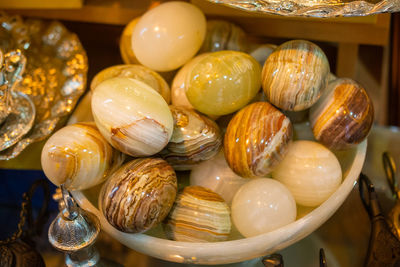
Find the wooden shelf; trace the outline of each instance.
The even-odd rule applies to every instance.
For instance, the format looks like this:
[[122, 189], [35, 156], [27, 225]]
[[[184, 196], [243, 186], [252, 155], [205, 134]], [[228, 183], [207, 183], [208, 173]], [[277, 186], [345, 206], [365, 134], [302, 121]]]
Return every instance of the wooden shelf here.
[[86, 0], [82, 8], [74, 9], [6, 9], [6, 12], [10, 14], [18, 14], [24, 16], [48, 19], [53, 19], [85, 22], [116, 25], [125, 25], [134, 18], [142, 14], [152, 5], [161, 1], [150, 1], [114, 0]]

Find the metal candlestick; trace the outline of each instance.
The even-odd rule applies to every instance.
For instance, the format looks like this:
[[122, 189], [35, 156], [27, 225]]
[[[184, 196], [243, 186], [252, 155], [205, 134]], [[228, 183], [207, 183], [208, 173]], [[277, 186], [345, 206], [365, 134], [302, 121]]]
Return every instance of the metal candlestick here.
[[97, 250], [94, 245], [100, 231], [100, 223], [97, 217], [93, 214], [80, 208], [72, 197], [62, 184], [61, 187], [61, 193], [55, 194], [54, 198], [59, 201], [59, 206], [60, 212], [50, 226], [48, 236], [50, 242], [56, 249], [65, 253], [65, 262], [66, 266], [71, 267], [95, 266], [99, 267], [106, 266], [123, 266], [118, 264], [101, 258]]

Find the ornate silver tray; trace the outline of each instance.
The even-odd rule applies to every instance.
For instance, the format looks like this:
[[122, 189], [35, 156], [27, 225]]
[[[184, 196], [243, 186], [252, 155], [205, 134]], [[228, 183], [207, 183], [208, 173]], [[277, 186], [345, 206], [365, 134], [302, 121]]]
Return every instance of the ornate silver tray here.
[[224, 5], [243, 10], [253, 12], [289, 16], [327, 17], [350, 16], [365, 16], [380, 13], [400, 11], [400, 0], [318, 0], [208, 0], [211, 2]]
[[[0, 160], [12, 159], [19, 155], [28, 145], [44, 139], [53, 132], [61, 118], [72, 112], [81, 94], [85, 91], [87, 78], [88, 62], [86, 54], [77, 36], [66, 29], [61, 23], [56, 21], [50, 22], [29, 19], [24, 20], [19, 16], [10, 16], [0, 11], [0, 50], [7, 51], [18, 49], [22, 51], [27, 60], [25, 69], [20, 82], [13, 88], [14, 94], [26, 96], [34, 105], [34, 115], [32, 115], [30, 109], [20, 109], [17, 104], [13, 109], [18, 110], [16, 119], [9, 118], [0, 125], [1, 140], [9, 140], [14, 138], [13, 142], [0, 146]], [[26, 123], [21, 123], [21, 118], [34, 116], [33, 124], [28, 130], [18, 131], [25, 135], [13, 136], [19, 127], [27, 127]]]

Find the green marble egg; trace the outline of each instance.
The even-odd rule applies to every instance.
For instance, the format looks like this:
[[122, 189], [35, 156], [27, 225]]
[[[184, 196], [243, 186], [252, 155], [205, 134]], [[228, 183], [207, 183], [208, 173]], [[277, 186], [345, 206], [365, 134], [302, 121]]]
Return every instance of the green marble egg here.
[[192, 66], [191, 70], [188, 71], [186, 78], [186, 96], [195, 109], [207, 115], [225, 115], [236, 111], [243, 107], [252, 100], [260, 88], [261, 84], [261, 68], [258, 62], [254, 58], [247, 54], [235, 51], [221, 51], [208, 54]]

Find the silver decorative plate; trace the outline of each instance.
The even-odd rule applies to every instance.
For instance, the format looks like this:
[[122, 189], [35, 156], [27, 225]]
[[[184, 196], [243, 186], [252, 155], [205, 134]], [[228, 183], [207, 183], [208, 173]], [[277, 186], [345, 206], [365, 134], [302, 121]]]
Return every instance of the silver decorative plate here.
[[[27, 59], [25, 71], [21, 80], [14, 88], [15, 97], [25, 95], [33, 102], [35, 108], [29, 108], [29, 105], [23, 105], [13, 111], [18, 114], [19, 120], [15, 120], [15, 124], [9, 129], [3, 130], [11, 135], [11, 128], [25, 135], [13, 145], [3, 150], [0, 149], [0, 160], [12, 159], [19, 155], [28, 145], [44, 139], [52, 133], [60, 120], [72, 111], [86, 87], [88, 64], [87, 56], [77, 36], [69, 31], [59, 22], [47, 22], [31, 19], [23, 20], [18, 16], [10, 16], [0, 11], [0, 49], [7, 51], [15, 49], [20, 49]], [[36, 110], [33, 122], [20, 114], [31, 115], [32, 110]]]
[[360, 0], [281, 0], [208, 0], [211, 2], [224, 5], [243, 10], [253, 12], [289, 16], [327, 17], [350, 16], [365, 16], [380, 13], [400, 11], [400, 0]]

